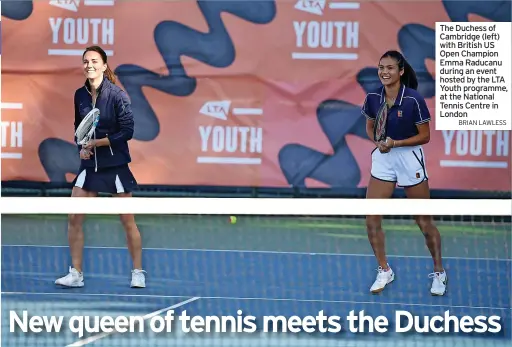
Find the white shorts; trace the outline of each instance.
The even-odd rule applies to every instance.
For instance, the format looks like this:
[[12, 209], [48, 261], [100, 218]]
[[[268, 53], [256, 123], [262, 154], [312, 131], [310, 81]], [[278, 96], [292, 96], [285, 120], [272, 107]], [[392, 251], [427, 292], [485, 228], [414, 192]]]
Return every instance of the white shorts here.
[[371, 153], [372, 159], [371, 176], [379, 180], [384, 181], [397, 183], [399, 187], [409, 187], [417, 185], [428, 179], [425, 161], [424, 151], [421, 146], [415, 146], [413, 147], [405, 147], [393, 148], [387, 153], [381, 153], [377, 148]]

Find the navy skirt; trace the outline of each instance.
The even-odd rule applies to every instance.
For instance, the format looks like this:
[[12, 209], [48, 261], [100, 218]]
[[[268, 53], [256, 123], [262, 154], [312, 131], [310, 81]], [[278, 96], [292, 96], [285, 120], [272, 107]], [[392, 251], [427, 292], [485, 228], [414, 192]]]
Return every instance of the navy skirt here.
[[96, 172], [94, 168], [85, 168], [81, 167], [77, 176], [73, 182], [73, 186], [79, 187], [87, 191], [99, 193], [107, 193], [111, 194], [126, 193], [132, 192], [137, 186], [137, 182], [128, 165], [119, 166], [104, 168], [99, 168]]

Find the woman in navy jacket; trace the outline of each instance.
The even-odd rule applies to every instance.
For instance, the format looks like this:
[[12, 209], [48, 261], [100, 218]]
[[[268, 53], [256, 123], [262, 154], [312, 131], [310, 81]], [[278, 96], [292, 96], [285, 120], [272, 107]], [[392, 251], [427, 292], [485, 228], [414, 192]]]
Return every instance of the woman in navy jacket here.
[[[115, 85], [115, 75], [107, 64], [107, 56], [104, 50], [97, 46], [87, 47], [83, 55], [83, 67], [86, 78], [85, 84], [75, 92], [74, 100], [75, 112], [75, 131], [84, 117], [94, 108], [98, 108], [100, 112], [99, 121], [92, 140], [84, 146], [77, 145], [81, 163], [79, 172], [73, 183], [72, 197], [95, 197], [99, 193], [109, 193], [117, 197], [130, 197], [137, 183], [128, 165], [131, 161], [128, 142], [132, 138], [134, 130], [134, 122], [130, 102], [126, 93], [119, 87]], [[69, 216], [68, 225], [68, 236], [73, 266], [69, 268], [69, 274], [56, 280], [56, 284], [68, 287], [84, 287], [84, 281], [82, 269], [82, 262], [84, 239], [82, 226], [85, 218], [83, 214], [74, 214]], [[120, 219], [125, 230], [129, 250], [133, 263], [131, 287], [141, 288], [145, 286], [145, 273], [142, 269], [141, 260], [142, 247], [140, 234], [133, 215], [121, 215]]]

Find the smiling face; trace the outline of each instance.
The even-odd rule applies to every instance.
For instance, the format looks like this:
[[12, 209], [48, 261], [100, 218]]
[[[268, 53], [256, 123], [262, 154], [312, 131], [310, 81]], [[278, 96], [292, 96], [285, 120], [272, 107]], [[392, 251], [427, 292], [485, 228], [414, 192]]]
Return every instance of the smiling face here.
[[378, 75], [381, 82], [384, 86], [390, 86], [400, 83], [400, 78], [404, 71], [399, 69], [398, 62], [394, 58], [390, 57], [383, 57], [380, 62], [378, 68]]
[[94, 51], [87, 51], [83, 58], [83, 69], [85, 77], [90, 80], [95, 80], [101, 78], [107, 67], [99, 53]]

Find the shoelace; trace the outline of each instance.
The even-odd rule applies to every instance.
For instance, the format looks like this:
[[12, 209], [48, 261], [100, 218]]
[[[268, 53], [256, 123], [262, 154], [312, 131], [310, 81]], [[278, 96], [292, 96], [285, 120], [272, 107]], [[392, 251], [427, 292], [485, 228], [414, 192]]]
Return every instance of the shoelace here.
[[376, 269], [379, 273], [383, 272], [385, 273], [389, 271], [390, 271], [389, 267], [387, 271], [385, 270], [380, 266]]
[[384, 277], [388, 271], [389, 271], [391, 270], [386, 271], [380, 266], [376, 269], [378, 272], [378, 276], [377, 274], [378, 279], [384, 279]]
[[140, 270], [136, 271], [132, 270], [132, 274], [136, 275], [137, 276], [141, 276], [147, 272], [144, 270]]
[[439, 272], [434, 272], [430, 274], [429, 273], [428, 278], [432, 278], [437, 282], [444, 285], [445, 284], [443, 280], [441, 278], [441, 273]]

